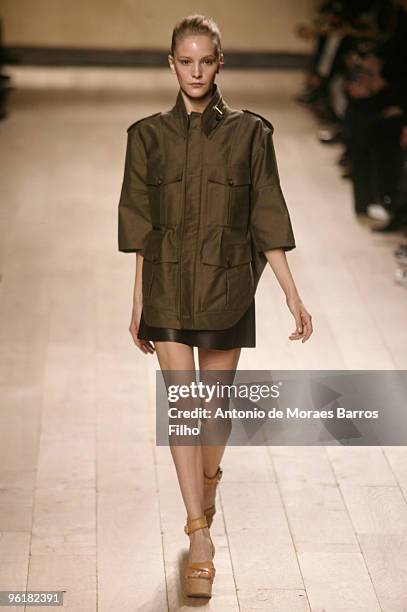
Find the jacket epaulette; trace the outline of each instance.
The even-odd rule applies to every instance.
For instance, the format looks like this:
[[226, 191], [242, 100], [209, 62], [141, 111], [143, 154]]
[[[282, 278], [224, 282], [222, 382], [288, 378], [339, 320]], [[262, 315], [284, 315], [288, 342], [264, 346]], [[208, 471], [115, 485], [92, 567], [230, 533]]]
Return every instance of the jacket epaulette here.
[[263, 122], [273, 131], [274, 131], [274, 127], [270, 121], [261, 115], [257, 113], [247, 109], [241, 109], [245, 112], [251, 113], [251, 114], [256, 116], [262, 119]]
[[157, 112], [147, 116], [143, 117], [136, 121], [127, 128], [127, 132], [128, 132], [136, 125], [142, 121], [161, 114], [161, 112]]

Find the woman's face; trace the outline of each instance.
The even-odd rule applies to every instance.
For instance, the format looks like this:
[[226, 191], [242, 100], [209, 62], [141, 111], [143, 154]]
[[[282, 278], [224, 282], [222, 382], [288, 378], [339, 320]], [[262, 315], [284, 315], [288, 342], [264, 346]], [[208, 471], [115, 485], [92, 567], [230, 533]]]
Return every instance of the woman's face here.
[[218, 59], [215, 54], [216, 48], [215, 43], [208, 35], [188, 35], [177, 42], [174, 56], [170, 55], [168, 56], [171, 68], [176, 73], [180, 87], [187, 95], [193, 98], [201, 98], [206, 96], [212, 89], [216, 74], [219, 70], [219, 66], [223, 63], [223, 54]]

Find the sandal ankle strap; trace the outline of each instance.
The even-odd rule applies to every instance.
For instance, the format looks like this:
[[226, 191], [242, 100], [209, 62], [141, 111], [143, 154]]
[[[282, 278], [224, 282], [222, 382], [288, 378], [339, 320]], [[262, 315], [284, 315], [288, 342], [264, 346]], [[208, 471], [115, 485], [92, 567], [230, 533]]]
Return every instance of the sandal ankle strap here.
[[194, 519], [188, 519], [187, 517], [187, 522], [184, 528], [185, 533], [188, 534], [192, 533], [200, 529], [208, 527], [207, 520], [205, 515], [200, 516]]
[[223, 469], [219, 466], [214, 476], [212, 477], [207, 476], [204, 471], [204, 480], [206, 484], [213, 484], [218, 482], [222, 479]]

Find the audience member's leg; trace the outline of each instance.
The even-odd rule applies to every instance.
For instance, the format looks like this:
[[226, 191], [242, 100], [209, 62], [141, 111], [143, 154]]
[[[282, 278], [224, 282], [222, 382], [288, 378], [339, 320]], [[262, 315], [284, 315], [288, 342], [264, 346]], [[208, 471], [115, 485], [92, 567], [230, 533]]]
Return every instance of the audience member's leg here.
[[403, 117], [392, 117], [390, 118], [381, 118], [377, 123], [375, 132], [375, 136], [377, 153], [380, 194], [383, 201], [388, 204], [391, 212], [393, 212], [396, 191], [400, 180], [403, 166], [403, 153], [400, 146], [400, 138], [403, 125]]
[[367, 206], [379, 199], [377, 175], [375, 170], [376, 166], [375, 153], [372, 149], [371, 145], [372, 137], [372, 118], [375, 112], [374, 104], [370, 98], [365, 100], [357, 100], [350, 98], [345, 116], [346, 132], [348, 136], [349, 153], [352, 169], [352, 177], [355, 213], [366, 213]]

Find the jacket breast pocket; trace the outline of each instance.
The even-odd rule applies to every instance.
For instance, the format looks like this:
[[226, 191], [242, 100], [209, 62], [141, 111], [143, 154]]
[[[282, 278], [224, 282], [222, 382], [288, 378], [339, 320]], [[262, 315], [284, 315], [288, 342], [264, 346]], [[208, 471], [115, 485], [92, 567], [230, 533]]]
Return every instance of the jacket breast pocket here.
[[234, 164], [227, 166], [209, 166], [208, 170], [207, 179], [206, 215], [207, 225], [215, 225], [244, 228], [247, 228], [249, 218], [250, 204], [250, 187], [251, 183], [250, 170], [249, 166], [242, 164]]
[[168, 232], [157, 230], [153, 230], [146, 236], [143, 247], [141, 252], [143, 256], [142, 283], [142, 288], [143, 304], [148, 304], [159, 310], [168, 310], [175, 311], [177, 302], [178, 248], [174, 241], [174, 236]]
[[243, 302], [250, 303], [252, 299], [254, 290], [253, 272], [251, 263], [252, 259], [251, 247], [249, 242], [227, 242], [221, 230], [219, 235], [216, 231], [213, 237], [209, 237], [203, 244], [201, 256], [202, 266], [200, 310], [205, 311], [223, 311], [241, 310]]
[[162, 168], [158, 170], [156, 166], [148, 168], [147, 175], [147, 181], [153, 224], [169, 227], [178, 225], [180, 221], [182, 200], [182, 186], [183, 166], [180, 164], [167, 164]]

